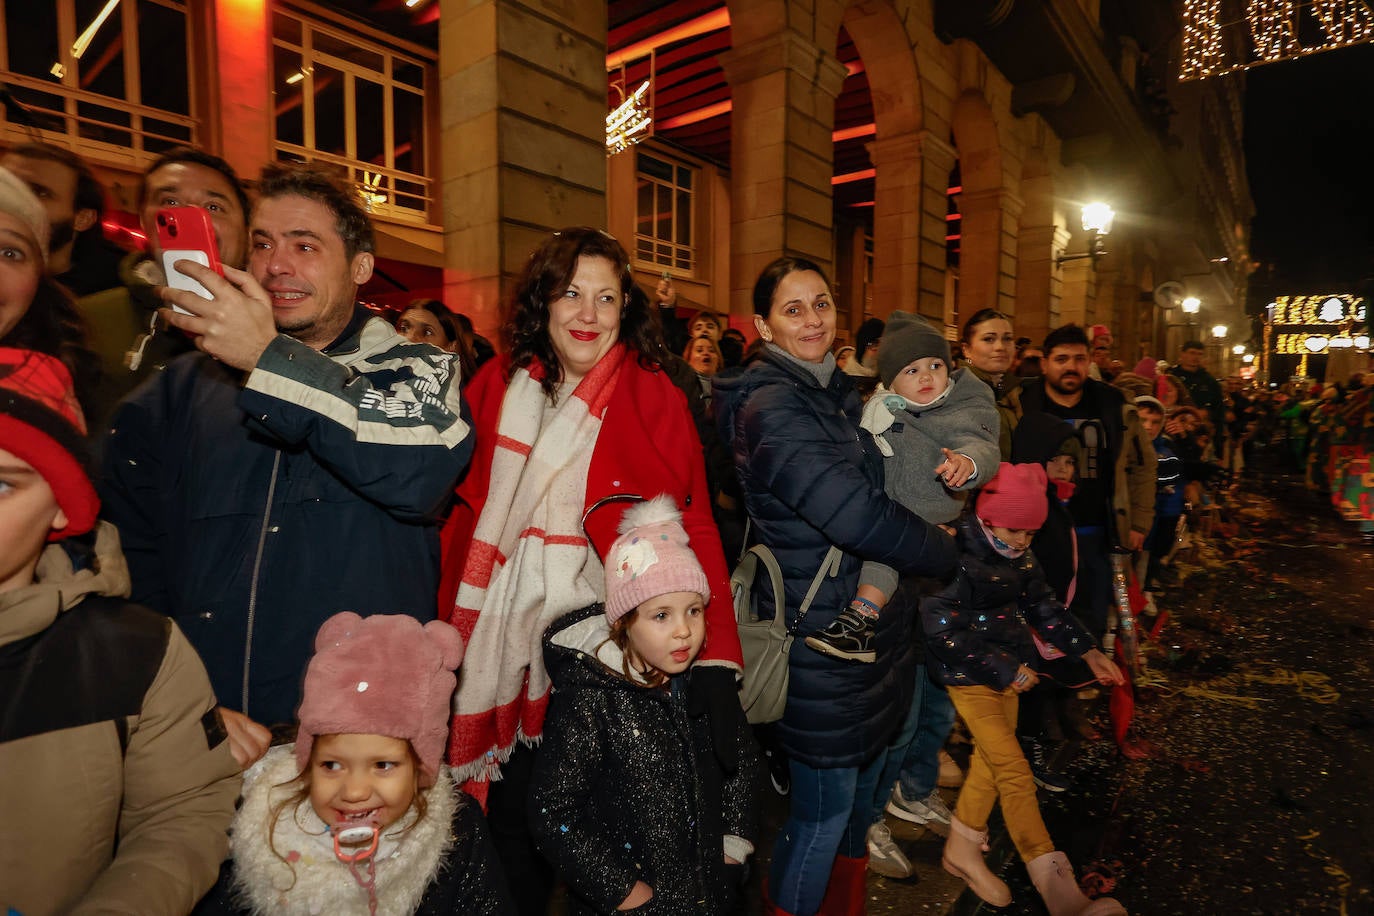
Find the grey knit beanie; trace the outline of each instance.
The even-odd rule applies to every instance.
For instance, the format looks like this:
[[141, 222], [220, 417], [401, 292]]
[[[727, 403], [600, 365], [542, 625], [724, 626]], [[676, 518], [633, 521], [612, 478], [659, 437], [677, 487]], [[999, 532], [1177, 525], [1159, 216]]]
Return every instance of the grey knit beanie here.
[[897, 311], [889, 316], [877, 357], [877, 367], [881, 382], [890, 389], [897, 374], [914, 360], [931, 357], [939, 357], [952, 371], [950, 347], [948, 342], [925, 318], [909, 313]]

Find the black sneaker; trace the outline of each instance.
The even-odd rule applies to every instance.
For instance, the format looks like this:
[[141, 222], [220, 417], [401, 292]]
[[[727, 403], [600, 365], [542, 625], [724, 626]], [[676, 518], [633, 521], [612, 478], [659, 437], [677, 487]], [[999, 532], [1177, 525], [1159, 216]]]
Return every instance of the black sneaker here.
[[1035, 784], [1046, 791], [1057, 793], [1067, 791], [1072, 785], [1072, 781], [1066, 776], [1051, 769], [1048, 764], [1046, 748], [1043, 742], [1035, 738], [1018, 737], [1022, 750], [1029, 764]]
[[807, 646], [821, 653], [846, 660], [864, 663], [872, 663], [876, 660], [873, 645], [874, 628], [873, 622], [850, 607], [841, 610], [836, 618], [825, 628], [805, 638]]

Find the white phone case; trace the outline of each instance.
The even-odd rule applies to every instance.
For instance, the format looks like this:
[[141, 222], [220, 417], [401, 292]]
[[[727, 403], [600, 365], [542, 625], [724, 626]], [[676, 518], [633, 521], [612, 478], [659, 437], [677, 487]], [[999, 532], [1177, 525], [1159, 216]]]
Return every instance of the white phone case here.
[[[168, 286], [174, 289], [190, 291], [207, 300], [213, 299], [212, 294], [198, 281], [175, 270], [173, 266], [177, 260], [190, 260], [209, 268], [209, 256], [205, 252], [198, 249], [175, 249], [162, 251], [162, 263]], [[173, 303], [174, 310], [183, 314], [195, 314]]]

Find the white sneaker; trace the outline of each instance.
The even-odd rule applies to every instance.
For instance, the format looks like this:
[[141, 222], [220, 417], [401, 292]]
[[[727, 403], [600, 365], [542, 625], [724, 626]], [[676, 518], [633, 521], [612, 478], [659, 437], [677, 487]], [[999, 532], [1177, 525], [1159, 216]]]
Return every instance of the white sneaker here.
[[949, 836], [951, 813], [937, 790], [933, 790], [925, 799], [913, 800], [908, 799], [903, 795], [900, 783], [896, 783], [885, 810], [897, 817], [912, 823], [924, 826], [941, 836]]
[[892, 838], [890, 828], [884, 823], [879, 822], [872, 825], [867, 832], [868, 868], [875, 873], [885, 877], [901, 879], [908, 878], [914, 873], [913, 865]]

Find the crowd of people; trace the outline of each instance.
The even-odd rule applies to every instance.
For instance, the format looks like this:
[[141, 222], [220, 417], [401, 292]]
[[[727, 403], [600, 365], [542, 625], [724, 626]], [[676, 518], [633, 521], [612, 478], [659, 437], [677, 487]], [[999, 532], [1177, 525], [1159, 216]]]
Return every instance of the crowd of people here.
[[[571, 913], [739, 913], [766, 838], [765, 911], [783, 914], [862, 914], [868, 872], [907, 878], [916, 870], [888, 829], [889, 815], [944, 835], [943, 867], [996, 907], [1012, 893], [983, 860], [995, 805], [1051, 914], [1124, 914], [1116, 900], [1086, 897], [1041, 819], [1036, 792], [1072, 789], [1048, 764], [1050, 742], [1092, 730], [1070, 685], [1122, 684], [1111, 641], [1125, 614], [1113, 583], [1133, 565], [1155, 615], [1181, 520], [1220, 498], [1258, 448], [1282, 436], [1295, 462], [1374, 537], [1369, 500], [1372, 374], [1346, 388], [1249, 392], [1210, 376], [1193, 341], [1171, 367], [1147, 358], [1128, 373], [1115, 363], [1110, 329], [1060, 326], [1036, 346], [993, 308], [973, 313], [953, 347], [940, 328], [901, 308], [840, 344], [832, 287], [817, 263], [778, 258], [754, 282], [750, 335], [708, 309], [685, 310], [669, 275], [642, 288], [621, 243], [599, 228], [568, 227], [543, 238], [515, 282], [497, 347], [443, 301], [419, 298], [390, 318], [358, 304], [376, 263], [373, 229], [356, 193], [324, 168], [268, 165], [248, 192], [227, 162], [196, 149], [173, 149], [147, 168], [139, 192], [146, 250], [118, 252], [100, 238], [102, 189], [73, 153], [30, 144], [0, 156], [0, 762], [18, 778], [0, 790], [0, 819], [26, 839], [0, 844], [0, 904], [25, 916], [59, 913], [547, 913], [561, 885]], [[740, 642], [739, 615], [781, 620], [787, 632], [779, 712], [756, 721], [741, 705], [740, 686], [760, 670]], [[222, 269], [163, 259], [155, 227], [160, 210], [188, 205], [208, 212]], [[747, 547], [773, 559], [782, 588], [754, 582], [752, 605], [736, 609], [730, 567]], [[768, 784], [787, 797], [788, 818], [776, 838], [759, 833]], [[958, 717], [974, 741], [966, 774], [943, 750]], [[169, 285], [169, 271], [197, 281], [206, 295]]]

